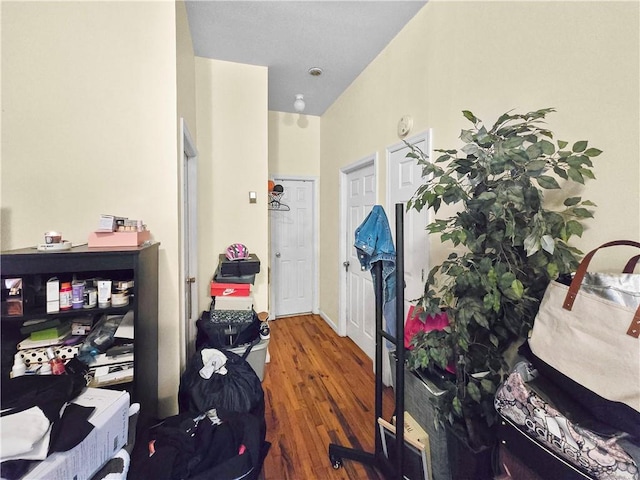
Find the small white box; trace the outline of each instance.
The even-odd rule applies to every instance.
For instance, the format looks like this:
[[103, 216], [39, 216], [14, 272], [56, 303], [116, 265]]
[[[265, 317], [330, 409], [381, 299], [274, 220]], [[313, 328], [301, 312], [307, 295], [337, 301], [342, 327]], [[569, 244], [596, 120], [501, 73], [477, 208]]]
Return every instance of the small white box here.
[[60, 285], [60, 281], [56, 278], [52, 278], [47, 281], [46, 288], [46, 309], [47, 313], [55, 313], [59, 312]]
[[215, 299], [214, 310], [230, 310], [251, 311], [253, 307], [253, 298], [251, 294], [248, 296], [216, 296]]
[[[256, 373], [261, 382], [263, 379], [267, 353], [267, 349], [270, 339], [261, 339], [260, 342], [253, 347], [246, 359], [247, 361]], [[241, 345], [241, 346], [229, 349], [229, 350], [238, 355], [242, 356], [245, 352], [247, 348], [247, 345]]]
[[37, 479], [58, 480], [82, 480], [89, 479], [121, 449], [127, 441], [128, 431], [129, 394], [125, 392], [105, 389], [87, 388], [72, 402], [79, 405], [97, 408], [88, 419], [95, 427], [80, 444], [66, 452], [57, 452], [50, 455], [44, 460], [37, 463], [21, 480]]

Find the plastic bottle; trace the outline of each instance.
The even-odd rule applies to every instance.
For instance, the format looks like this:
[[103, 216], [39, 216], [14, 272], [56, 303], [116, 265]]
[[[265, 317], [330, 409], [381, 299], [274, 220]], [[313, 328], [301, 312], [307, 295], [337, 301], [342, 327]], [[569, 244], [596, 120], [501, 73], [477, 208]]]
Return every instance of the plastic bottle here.
[[72, 289], [71, 282], [63, 282], [61, 284], [59, 296], [59, 306], [60, 310], [67, 310], [71, 309], [72, 305]]
[[14, 378], [24, 375], [26, 371], [26, 366], [20, 353], [16, 353], [14, 357], [14, 363], [11, 372], [11, 377]]
[[65, 366], [63, 360], [57, 357], [52, 347], [48, 347], [46, 351], [48, 360], [51, 367], [51, 371], [53, 375], [60, 375], [65, 373]]

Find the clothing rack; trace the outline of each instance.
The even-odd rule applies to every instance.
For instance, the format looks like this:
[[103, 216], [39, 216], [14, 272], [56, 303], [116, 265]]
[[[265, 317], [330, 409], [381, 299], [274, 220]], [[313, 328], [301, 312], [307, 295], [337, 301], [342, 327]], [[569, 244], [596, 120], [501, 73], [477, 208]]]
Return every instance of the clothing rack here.
[[[376, 331], [375, 369], [376, 374], [375, 383], [375, 409], [374, 432], [375, 444], [373, 453], [334, 444], [329, 445], [329, 457], [332, 464], [335, 469], [341, 468], [343, 459], [350, 459], [376, 468], [382, 472], [385, 478], [402, 480], [404, 476], [404, 373], [405, 354], [403, 341], [404, 337], [404, 231], [403, 226], [404, 204], [399, 203], [395, 205], [396, 250], [396, 337], [392, 336], [383, 329], [383, 293], [382, 262], [378, 261], [371, 267], [374, 274]], [[382, 417], [382, 395], [383, 391], [382, 376], [382, 364], [385, 339], [395, 344], [397, 358], [396, 365], [395, 405], [396, 419], [395, 460], [392, 464], [385, 456], [382, 447], [382, 440], [377, 419]]]

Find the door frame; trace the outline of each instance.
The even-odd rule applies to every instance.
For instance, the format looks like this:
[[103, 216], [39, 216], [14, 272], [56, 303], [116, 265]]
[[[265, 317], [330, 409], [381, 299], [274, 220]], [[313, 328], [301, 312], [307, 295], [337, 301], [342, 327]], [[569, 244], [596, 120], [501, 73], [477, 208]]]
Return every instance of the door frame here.
[[[311, 222], [312, 228], [312, 243], [313, 247], [312, 264], [312, 277], [313, 281], [312, 290], [312, 313], [317, 314], [319, 313], [319, 244], [319, 238], [318, 233], [320, 230], [319, 222], [320, 218], [318, 210], [319, 206], [319, 194], [320, 186], [318, 177], [314, 176], [288, 175], [268, 175], [277, 184], [278, 180], [289, 181], [302, 181], [311, 182], [312, 188], [312, 213], [313, 217]], [[275, 308], [270, 308], [276, 304], [275, 295], [276, 289], [271, 287], [271, 275], [272, 243], [273, 234], [271, 222], [271, 215], [269, 215], [269, 272], [268, 276], [269, 280], [269, 320], [275, 320]]]
[[343, 337], [347, 335], [347, 286], [343, 263], [345, 260], [344, 255], [347, 248], [346, 239], [347, 231], [346, 233], [347, 212], [348, 184], [347, 180], [348, 174], [359, 169], [373, 165], [375, 178], [374, 183], [376, 189], [375, 196], [377, 203], [379, 190], [378, 185], [379, 171], [378, 153], [376, 152], [346, 166], [340, 168], [339, 189], [340, 195], [339, 218], [339, 254], [337, 260], [337, 264], [339, 275], [339, 283], [338, 320], [337, 324], [330, 319], [325, 317], [325, 321], [335, 330], [338, 335]]
[[[180, 317], [179, 336], [180, 372], [185, 370], [187, 359], [187, 343], [190, 332], [187, 322], [187, 305], [185, 304], [187, 267], [185, 259], [186, 255], [187, 226], [191, 229], [188, 237], [191, 241], [190, 251], [190, 266], [189, 271], [196, 279], [191, 288], [192, 294], [192, 308], [199, 308], [198, 279], [197, 271], [198, 261], [197, 238], [197, 183], [191, 182], [189, 191], [185, 191], [185, 183], [186, 177], [197, 180], [197, 165], [198, 151], [185, 119], [181, 117], [179, 128], [179, 198], [180, 205], [179, 216], [179, 243], [180, 247], [179, 266], [179, 307]], [[187, 211], [187, 205], [192, 206], [192, 211]], [[187, 217], [193, 220], [187, 223]], [[192, 329], [195, 333], [195, 324]]]

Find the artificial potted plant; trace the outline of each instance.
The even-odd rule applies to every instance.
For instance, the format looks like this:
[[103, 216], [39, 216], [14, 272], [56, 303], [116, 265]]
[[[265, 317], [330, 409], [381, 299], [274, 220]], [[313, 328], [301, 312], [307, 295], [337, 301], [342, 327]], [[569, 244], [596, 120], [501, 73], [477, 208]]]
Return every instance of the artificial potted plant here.
[[494, 393], [510, 368], [505, 354], [517, 341], [525, 338], [531, 326], [548, 283], [560, 275], [574, 271], [582, 253], [568, 243], [573, 235], [582, 236], [584, 220], [592, 216], [593, 203], [570, 194], [561, 185], [570, 182], [584, 183], [585, 179], [594, 178], [591, 159], [602, 152], [588, 146], [587, 141], [578, 141], [570, 145], [564, 141], [554, 142], [552, 132], [545, 127], [545, 116], [555, 110], [549, 108], [523, 114], [505, 113], [489, 128], [467, 110], [462, 115], [473, 124], [459, 135], [465, 146], [458, 150], [436, 150], [441, 155], [433, 161], [418, 149], [412, 148], [408, 156], [414, 157], [422, 167], [425, 181], [407, 204], [407, 209], [431, 208], [437, 213], [443, 204], [456, 205], [458, 211], [451, 217], [434, 219], [426, 229], [456, 247], [446, 260], [432, 269], [418, 304], [426, 315], [446, 311], [450, 325], [443, 330], [417, 333], [412, 340], [413, 349], [408, 356], [408, 368], [436, 372], [454, 364], [456, 374], [444, 379], [447, 400], [438, 404], [440, 418], [473, 448], [492, 443], [491, 429], [497, 418], [493, 403]]

